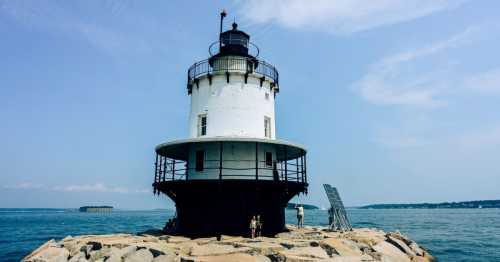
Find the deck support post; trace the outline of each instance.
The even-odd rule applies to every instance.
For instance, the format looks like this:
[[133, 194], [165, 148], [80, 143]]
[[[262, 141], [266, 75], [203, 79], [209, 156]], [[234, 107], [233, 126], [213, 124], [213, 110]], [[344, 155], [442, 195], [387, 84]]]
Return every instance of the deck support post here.
[[304, 155], [302, 155], [301, 158], [301, 181], [303, 184], [304, 180]]
[[159, 182], [158, 175], [158, 154], [156, 154], [155, 167], [155, 178], [154, 182]]
[[163, 165], [163, 181], [167, 180], [166, 179], [167, 167], [167, 161], [168, 161], [167, 157], [162, 157], [164, 158]]
[[285, 181], [288, 181], [287, 170], [288, 163], [287, 160], [288, 162], [287, 157], [287, 148], [285, 145], [284, 149], [284, 153], [285, 159], [284, 157], [285, 173]]
[[296, 181], [299, 182], [299, 163], [298, 159], [300, 158], [296, 158]]
[[307, 183], [307, 171], [306, 167], [307, 168], [306, 160], [307, 156], [306, 158], [306, 153], [304, 153], [304, 173], [305, 183]]
[[222, 171], [223, 165], [222, 167], [223, 163], [223, 142], [219, 142], [219, 180], [222, 180]]
[[258, 142], [256, 142], [255, 145], [255, 173], [256, 171], [255, 176], [256, 180], [260, 179], [258, 177], [258, 168], [259, 170], [258, 163]]
[[175, 167], [176, 161], [177, 160], [173, 159], [172, 166], [172, 180], [175, 180]]

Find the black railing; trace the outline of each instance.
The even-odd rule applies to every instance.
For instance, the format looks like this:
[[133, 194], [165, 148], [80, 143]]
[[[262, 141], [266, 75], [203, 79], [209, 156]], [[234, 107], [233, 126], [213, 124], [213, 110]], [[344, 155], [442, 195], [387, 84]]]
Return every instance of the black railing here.
[[198, 78], [203, 76], [221, 73], [225, 73], [238, 72], [246, 74], [256, 74], [271, 79], [274, 83], [274, 85], [278, 86], [279, 80], [279, 74], [276, 68], [262, 60], [254, 59], [256, 58], [236, 57], [221, 57], [211, 60], [207, 59], [196, 63], [191, 66], [188, 71], [188, 90], [190, 91], [192, 86]]
[[[196, 167], [190, 165], [185, 161], [176, 160], [157, 155], [155, 166], [155, 174], [154, 183], [158, 183], [163, 182], [179, 180], [196, 180], [203, 179], [206, 175], [206, 179], [213, 180], [221, 179], [222, 180], [234, 179], [257, 180], [278, 181], [307, 183], [306, 169], [305, 164], [305, 155], [295, 159], [286, 161], [273, 161], [271, 165], [267, 161], [245, 160], [205, 160], [203, 163], [203, 170], [197, 172]], [[188, 176], [192, 172], [194, 177]], [[249, 173], [241, 171], [251, 171]]]

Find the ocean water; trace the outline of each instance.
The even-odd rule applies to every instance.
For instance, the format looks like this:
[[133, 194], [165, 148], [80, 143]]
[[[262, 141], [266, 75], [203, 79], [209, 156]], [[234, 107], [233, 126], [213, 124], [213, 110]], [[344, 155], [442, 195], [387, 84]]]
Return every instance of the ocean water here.
[[[429, 250], [440, 261], [500, 261], [500, 209], [404, 209], [400, 210], [348, 209], [348, 214], [352, 223], [356, 227], [380, 228], [386, 231], [394, 231], [398, 230]], [[117, 233], [136, 233], [145, 231], [149, 229], [158, 229], [162, 228], [166, 220], [173, 215], [173, 211], [165, 210], [139, 211], [117, 211], [107, 214], [81, 213], [75, 210], [61, 209], [0, 209], [0, 261], [18, 261], [45, 242], [51, 239], [59, 240], [69, 235]], [[309, 225], [327, 225], [327, 212], [323, 210], [306, 210], [305, 223]], [[286, 215], [287, 223], [295, 223], [296, 219], [294, 210], [287, 211]]]

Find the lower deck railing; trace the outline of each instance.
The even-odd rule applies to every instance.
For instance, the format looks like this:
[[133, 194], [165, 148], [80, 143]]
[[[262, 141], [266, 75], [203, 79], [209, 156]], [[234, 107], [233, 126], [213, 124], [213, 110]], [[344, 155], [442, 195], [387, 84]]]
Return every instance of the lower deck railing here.
[[196, 167], [194, 163], [189, 163], [186, 161], [177, 160], [158, 155], [156, 155], [154, 183], [169, 181], [182, 180], [213, 179], [222, 179], [267, 180], [307, 183], [306, 166], [306, 162], [305, 155], [298, 158], [286, 161], [271, 161], [273, 162], [250, 160], [207, 160], [203, 161], [203, 168]]

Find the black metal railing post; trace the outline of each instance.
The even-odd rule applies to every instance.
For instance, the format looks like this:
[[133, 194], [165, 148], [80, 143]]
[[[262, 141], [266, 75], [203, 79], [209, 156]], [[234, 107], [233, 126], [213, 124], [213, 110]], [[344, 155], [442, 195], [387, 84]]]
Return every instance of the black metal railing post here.
[[299, 162], [297, 157], [296, 160], [296, 181], [299, 182]]
[[172, 180], [175, 180], [175, 167], [176, 161], [177, 160], [173, 159], [172, 166]]
[[258, 180], [259, 178], [258, 169], [259, 171], [258, 162], [258, 142], [256, 142], [255, 145], [255, 179]]
[[156, 154], [155, 167], [155, 177], [154, 182], [159, 182], [158, 179], [158, 154]]
[[287, 148], [285, 145], [284, 151], [285, 159], [284, 157], [285, 171], [285, 181], [288, 181], [287, 170], [288, 163], [287, 156]]
[[219, 180], [222, 180], [223, 159], [222, 160], [223, 156], [223, 142], [219, 142], [219, 152], [220, 150], [219, 159]]
[[304, 154], [304, 173], [305, 183], [307, 183], [307, 167], [306, 160], [307, 156], [305, 152]]
[[163, 164], [162, 160], [163, 162], [163, 157], [161, 156], [159, 157], [158, 172], [158, 177], [159, 175], [158, 179], [160, 183], [162, 179], [162, 170]]
[[163, 181], [167, 180], [166, 179], [167, 167], [167, 159], [168, 161], [167, 157], [162, 157], [164, 158], [163, 165], [164, 165], [163, 168]]
[[304, 155], [301, 155], [300, 160], [301, 158], [301, 182], [304, 183]]

